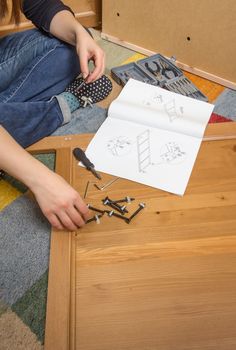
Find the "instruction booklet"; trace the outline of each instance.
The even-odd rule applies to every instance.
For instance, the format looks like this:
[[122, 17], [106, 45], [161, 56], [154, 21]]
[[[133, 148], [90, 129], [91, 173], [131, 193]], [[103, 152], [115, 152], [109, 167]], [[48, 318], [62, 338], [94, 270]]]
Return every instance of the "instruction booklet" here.
[[121, 92], [117, 99], [112, 102], [108, 111], [108, 116], [91, 141], [86, 151], [86, 155], [95, 165], [96, 170], [134, 181], [180, 195], [184, 194], [198, 153], [206, 126], [213, 110], [214, 105], [174, 93], [161, 88], [132, 79], [130, 79]]

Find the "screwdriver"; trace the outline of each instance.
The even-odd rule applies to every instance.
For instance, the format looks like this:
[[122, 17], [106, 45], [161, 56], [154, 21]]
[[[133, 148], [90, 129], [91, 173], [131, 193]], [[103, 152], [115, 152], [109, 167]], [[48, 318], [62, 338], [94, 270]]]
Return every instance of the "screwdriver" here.
[[87, 80], [90, 74], [88, 74], [84, 79], [82, 75], [82, 73], [79, 77], [83, 78], [82, 79], [82, 82], [81, 83], [77, 88], [76, 90], [78, 91], [83, 85], [87, 83]]
[[77, 160], [81, 162], [86, 168], [88, 170], [92, 172], [95, 177], [101, 180], [101, 175], [95, 170], [95, 166], [94, 165], [87, 157], [84, 151], [80, 148], [76, 148], [73, 150], [73, 154]]

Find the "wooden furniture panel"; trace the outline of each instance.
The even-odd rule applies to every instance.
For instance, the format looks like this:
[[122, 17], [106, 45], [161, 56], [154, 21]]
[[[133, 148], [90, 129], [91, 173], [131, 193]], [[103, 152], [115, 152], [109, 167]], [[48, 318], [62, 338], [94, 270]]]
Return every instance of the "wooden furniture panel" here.
[[236, 7], [236, 2], [233, 0], [227, 0], [223, 1], [219, 0], [182, 0], [178, 1], [168, 0], [164, 1], [160, 0], [135, 1], [135, 7], [133, 2], [122, 0], [113, 1], [107, 0], [103, 0], [102, 37], [148, 55], [156, 53], [160, 53], [168, 57], [175, 56], [179, 67], [194, 73], [215, 81], [232, 88], [236, 89], [236, 72], [235, 68], [236, 44], [236, 23], [235, 19]]
[[[221, 123], [208, 126], [185, 195], [181, 197], [156, 189], [123, 179], [118, 180], [104, 191], [98, 191], [91, 182], [85, 199], [87, 203], [102, 208], [101, 199], [108, 195], [112, 198], [121, 198], [127, 195], [137, 198], [127, 207], [132, 214], [139, 202], [146, 202], [146, 207], [129, 225], [117, 218], [103, 217], [99, 226], [94, 221], [74, 233], [52, 231], [49, 278], [45, 349], [110, 350], [145, 350], [168, 350], [201, 349], [234, 350], [236, 346], [235, 324], [236, 320], [236, 159], [236, 123]], [[57, 158], [57, 169], [83, 196], [88, 179], [92, 182], [98, 181], [86, 170], [78, 166], [72, 155], [73, 148], [79, 146], [85, 149], [92, 135], [73, 135], [69, 137], [50, 137], [31, 147], [30, 152], [56, 150]], [[102, 182], [106, 183], [112, 176], [102, 173]]]
[[[62, 1], [67, 5], [75, 12], [75, 16], [81, 24], [87, 27], [96, 27], [101, 25], [101, 0], [66, 0]], [[20, 23], [17, 27], [15, 24], [8, 23], [11, 17], [11, 2], [9, 2], [10, 7], [9, 8], [9, 13], [7, 17], [0, 25], [0, 36], [5, 35], [11, 32], [28, 29], [33, 27], [32, 23], [26, 19], [22, 13]]]

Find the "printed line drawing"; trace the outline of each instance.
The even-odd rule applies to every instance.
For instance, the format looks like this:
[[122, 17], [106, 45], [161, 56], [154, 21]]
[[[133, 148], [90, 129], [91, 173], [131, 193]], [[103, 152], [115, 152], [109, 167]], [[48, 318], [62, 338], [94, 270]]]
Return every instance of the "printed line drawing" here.
[[107, 148], [110, 153], [114, 156], [123, 156], [129, 153], [131, 150], [132, 141], [127, 137], [125, 136], [119, 136], [112, 139], [110, 139], [107, 143]]
[[160, 94], [156, 95], [154, 95], [153, 100], [158, 103], [163, 103], [163, 96]]
[[150, 138], [150, 130], [148, 129], [146, 130], [137, 136], [137, 143], [138, 163], [138, 168], [139, 172], [141, 172], [145, 173], [145, 169], [150, 165], [152, 164], [151, 161], [151, 157]]
[[165, 110], [168, 115], [170, 123], [171, 122], [172, 122], [176, 119], [180, 117], [177, 112], [176, 108], [176, 104], [174, 99], [172, 100], [171, 100], [165, 103], [164, 106]]
[[178, 114], [178, 109], [176, 105], [176, 102], [174, 98], [170, 100], [165, 102], [163, 96], [160, 94], [154, 94], [152, 98], [143, 101], [143, 104], [147, 106], [160, 105], [165, 111], [168, 116], [169, 120], [171, 123], [175, 120], [179, 118], [183, 117], [184, 111], [183, 105], [179, 107], [179, 112]]
[[138, 167], [138, 171], [141, 173], [146, 173], [149, 166], [162, 165], [160, 164], [166, 163], [172, 165], [177, 164], [185, 160], [187, 154], [180, 145], [173, 141], [168, 142], [161, 146], [159, 155], [160, 161], [156, 163], [157, 162], [152, 162], [151, 151], [151, 145], [150, 130], [148, 129], [140, 133], [137, 137], [137, 145]]
[[167, 143], [161, 147], [160, 152], [160, 158], [161, 158], [163, 162], [170, 164], [176, 164], [183, 161], [184, 160], [186, 156], [186, 152], [185, 152], [181, 150], [181, 146], [179, 145], [175, 142], [169, 142]]
[[147, 106], [152, 106], [154, 104], [163, 104], [163, 96], [160, 94], [156, 94], [154, 95], [150, 98], [146, 100], [143, 100], [143, 104]]

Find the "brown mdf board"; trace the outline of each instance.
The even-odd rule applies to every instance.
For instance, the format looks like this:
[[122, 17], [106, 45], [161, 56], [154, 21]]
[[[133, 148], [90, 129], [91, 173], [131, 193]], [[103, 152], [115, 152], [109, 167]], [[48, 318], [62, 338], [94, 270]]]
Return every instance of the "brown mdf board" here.
[[168, 57], [175, 56], [177, 60], [177, 65], [181, 68], [231, 88], [236, 89], [236, 71], [235, 67], [236, 47], [236, 23], [235, 19], [236, 7], [236, 0], [149, 0], [143, 1], [139, 0], [133, 1], [119, 0], [115, 1], [103, 0], [102, 33], [103, 38], [125, 46], [147, 55], [151, 55], [155, 53], [159, 53]]
[[[128, 196], [136, 198], [127, 208], [131, 214], [137, 207], [139, 202], [143, 202], [147, 205], [129, 225], [118, 218], [103, 216], [99, 225], [93, 221], [75, 233], [52, 231], [49, 274], [46, 327], [45, 350], [114, 350], [201, 349], [234, 350], [236, 346], [235, 322], [236, 318], [236, 123], [223, 123], [208, 126], [185, 195], [181, 197], [156, 189], [123, 179], [118, 180], [103, 191], [96, 189], [92, 182], [101, 183], [87, 171], [78, 165], [72, 155], [73, 148], [78, 146], [85, 149], [93, 135], [75, 135], [68, 137], [53, 137], [47, 138], [30, 148], [31, 153], [52, 150], [56, 151], [56, 170], [70, 182], [83, 196], [88, 180], [90, 182], [85, 201], [99, 208], [104, 208], [101, 201], [106, 196], [116, 199]], [[102, 173], [102, 184], [114, 177]]]
[[[101, 25], [101, 0], [79, 0], [81, 1], [73, 0], [66, 0], [62, 2], [69, 6], [74, 12], [75, 16], [82, 25], [86, 27], [96, 27]], [[0, 27], [0, 37], [7, 34], [12, 32], [24, 30], [32, 28], [33, 24], [28, 20], [26, 18], [22, 13], [21, 16], [20, 22], [18, 26], [12, 23], [9, 23], [11, 17], [12, 11], [12, 3], [13, 2], [9, 1], [9, 12], [6, 18], [1, 22]]]

